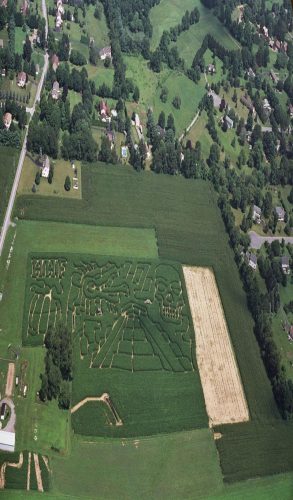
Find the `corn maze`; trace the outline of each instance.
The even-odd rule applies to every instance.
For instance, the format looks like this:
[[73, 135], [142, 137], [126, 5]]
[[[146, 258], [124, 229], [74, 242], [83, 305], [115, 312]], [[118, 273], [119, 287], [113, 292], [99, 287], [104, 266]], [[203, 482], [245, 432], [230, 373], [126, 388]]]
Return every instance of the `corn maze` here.
[[114, 368], [130, 371], [159, 371], [186, 372], [194, 370], [194, 337], [190, 319], [187, 299], [182, 284], [181, 268], [173, 263], [146, 261], [136, 261], [101, 258], [95, 260], [91, 257], [79, 256], [66, 257], [62, 256], [35, 256], [29, 256], [26, 297], [23, 326], [23, 339], [25, 344], [32, 345], [42, 344], [45, 335], [49, 327], [62, 320], [73, 333], [74, 345], [78, 347], [80, 360], [87, 364], [89, 368]]

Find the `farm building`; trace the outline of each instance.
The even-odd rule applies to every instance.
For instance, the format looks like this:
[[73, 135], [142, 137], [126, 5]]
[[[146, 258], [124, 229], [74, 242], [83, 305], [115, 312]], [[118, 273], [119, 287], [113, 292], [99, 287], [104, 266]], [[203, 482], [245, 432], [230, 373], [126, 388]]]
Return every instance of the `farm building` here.
[[289, 257], [287, 256], [282, 256], [281, 258], [281, 262], [282, 272], [287, 275], [291, 274], [290, 273], [290, 268]]
[[9, 129], [12, 121], [12, 114], [8, 112], [6, 112], [3, 117], [3, 123], [6, 129]]
[[15, 433], [13, 432], [9, 432], [4, 430], [0, 430], [0, 449], [4, 451], [14, 452], [15, 448]]
[[101, 60], [105, 60], [107, 58], [113, 59], [112, 58], [111, 46], [108, 46], [103, 48], [99, 51], [99, 55]]
[[277, 206], [276, 208], [275, 206], [275, 211], [277, 215], [278, 219], [278, 221], [284, 221], [285, 215], [285, 210], [281, 207]]

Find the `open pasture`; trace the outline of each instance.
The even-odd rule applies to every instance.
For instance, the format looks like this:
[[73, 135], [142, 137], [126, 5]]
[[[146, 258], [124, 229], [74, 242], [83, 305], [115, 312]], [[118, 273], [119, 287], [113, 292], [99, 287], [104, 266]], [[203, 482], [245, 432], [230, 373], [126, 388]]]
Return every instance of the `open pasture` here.
[[207, 268], [185, 267], [183, 269], [196, 338], [196, 357], [200, 374], [210, 426], [246, 421], [250, 419], [244, 393], [229, 334], [215, 278], [211, 270]]
[[23, 326], [23, 343], [33, 345], [41, 343], [48, 328], [62, 319], [73, 333], [75, 356], [73, 390], [73, 405], [82, 402], [83, 398], [94, 398], [72, 411], [73, 428], [81, 434], [139, 435], [206, 426], [207, 422], [200, 383], [194, 355], [194, 335], [189, 313], [188, 302], [182, 280], [180, 265], [162, 262], [123, 260], [82, 256], [42, 255], [29, 255], [25, 308]]

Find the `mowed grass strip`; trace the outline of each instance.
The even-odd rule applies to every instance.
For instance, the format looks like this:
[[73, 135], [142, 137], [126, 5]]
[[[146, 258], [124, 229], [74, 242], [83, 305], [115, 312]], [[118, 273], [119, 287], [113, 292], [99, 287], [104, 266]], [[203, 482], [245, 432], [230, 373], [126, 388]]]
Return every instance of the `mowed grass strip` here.
[[96, 443], [88, 443], [74, 440], [71, 455], [67, 458], [56, 457], [52, 460], [53, 474], [53, 490], [56, 494], [63, 493], [71, 497], [82, 496], [93, 498], [111, 499], [115, 498], [124, 499], [173, 499], [178, 498], [191, 499], [198, 498], [220, 489], [222, 480], [216, 452], [211, 433], [208, 429], [177, 433], [171, 435], [140, 439], [116, 440], [101, 440]]
[[179, 177], [159, 176], [149, 172], [137, 174], [131, 168], [97, 165], [82, 167], [83, 200], [76, 201], [56, 199], [52, 205], [51, 199], [30, 196], [17, 199], [16, 213], [28, 218], [49, 219], [72, 222], [113, 225], [138, 227], [155, 227], [157, 237], [160, 257], [185, 264], [212, 267], [214, 271], [246, 395], [251, 417], [265, 419], [280, 418], [274, 400], [269, 382], [265, 372], [253, 331], [253, 322], [247, 309], [246, 300], [232, 253], [228, 245], [228, 240], [217, 204], [217, 199], [211, 184], [200, 180], [194, 181]]
[[1, 228], [4, 219], [7, 206], [17, 166], [19, 151], [13, 148], [8, 147], [0, 146], [0, 186], [1, 190], [0, 201], [0, 226]]

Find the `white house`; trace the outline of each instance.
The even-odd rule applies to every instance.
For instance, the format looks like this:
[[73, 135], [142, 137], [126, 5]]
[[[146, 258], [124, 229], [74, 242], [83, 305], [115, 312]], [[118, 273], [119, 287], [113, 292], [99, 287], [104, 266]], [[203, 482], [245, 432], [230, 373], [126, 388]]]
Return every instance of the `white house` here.
[[228, 129], [232, 129], [234, 124], [233, 120], [228, 116], [226, 116], [225, 119]]
[[257, 256], [255, 254], [247, 252], [248, 265], [254, 270], [256, 270], [257, 266]]
[[282, 256], [281, 261], [282, 272], [287, 275], [291, 274], [290, 273], [290, 268], [289, 257], [287, 256]]
[[42, 171], [42, 177], [47, 178], [48, 178], [50, 170], [50, 161], [47, 155], [44, 158], [43, 162]]

